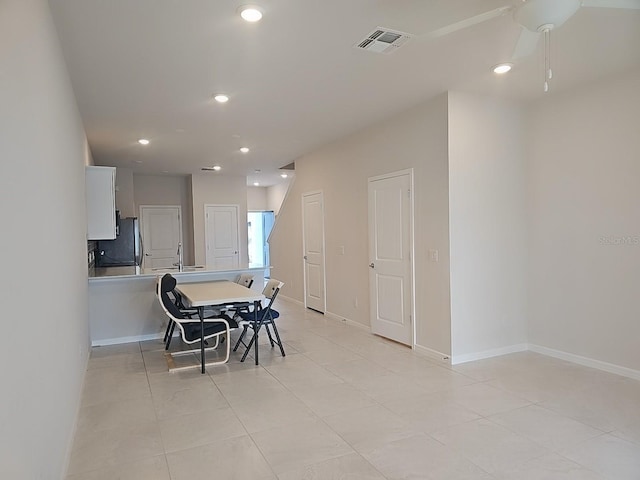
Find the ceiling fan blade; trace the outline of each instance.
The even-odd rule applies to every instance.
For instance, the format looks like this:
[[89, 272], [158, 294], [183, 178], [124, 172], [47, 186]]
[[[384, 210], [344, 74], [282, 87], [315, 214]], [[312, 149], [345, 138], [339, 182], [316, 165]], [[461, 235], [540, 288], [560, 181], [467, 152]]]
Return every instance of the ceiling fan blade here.
[[640, 9], [640, 0], [583, 0], [582, 6], [586, 7], [609, 8], [632, 9]]
[[484, 22], [501, 16], [512, 10], [513, 6], [504, 6], [454, 23], [436, 30], [432, 31], [427, 34], [430, 37], [440, 37]]
[[521, 32], [511, 57], [512, 60], [515, 60], [526, 57], [534, 53], [538, 43], [540, 37], [540, 33], [531, 31], [526, 28], [522, 27]]

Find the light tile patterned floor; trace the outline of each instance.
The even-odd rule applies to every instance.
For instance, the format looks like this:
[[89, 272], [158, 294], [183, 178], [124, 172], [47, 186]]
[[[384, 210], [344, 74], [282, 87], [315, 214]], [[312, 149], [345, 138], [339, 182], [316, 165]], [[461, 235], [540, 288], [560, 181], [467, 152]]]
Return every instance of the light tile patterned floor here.
[[[328, 480], [335, 479], [640, 480], [640, 382], [532, 353], [515, 354], [452, 367], [418, 356], [406, 348], [280, 299], [277, 306], [282, 315], [278, 321], [288, 356], [283, 358], [262, 339], [260, 367], [250, 357], [242, 365], [235, 354], [226, 366], [209, 368], [204, 376], [197, 370], [168, 374], [160, 340], [93, 349], [86, 378], [82, 404], [67, 480], [194, 480], [215, 478], [225, 480]], [[180, 362], [198, 362], [195, 355]], [[183, 347], [175, 340], [174, 349]]]

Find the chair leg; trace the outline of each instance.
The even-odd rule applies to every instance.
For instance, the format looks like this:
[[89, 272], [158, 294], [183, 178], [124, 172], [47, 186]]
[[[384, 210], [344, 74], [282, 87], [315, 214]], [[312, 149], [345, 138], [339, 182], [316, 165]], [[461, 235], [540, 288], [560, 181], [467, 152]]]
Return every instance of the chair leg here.
[[280, 349], [281, 353], [284, 358], [285, 354], [281, 339], [279, 335], [279, 333], [275, 324], [275, 322], [273, 323], [272, 324], [274, 332], [274, 333], [277, 339], [277, 343]]
[[237, 351], [237, 350], [243, 339], [247, 331], [248, 327], [249, 326], [245, 324], [244, 326], [243, 324], [243, 330], [238, 340], [233, 349], [234, 352]]
[[254, 332], [248, 345], [246, 345], [246, 349], [241, 359], [241, 362], [244, 362], [250, 351], [252, 346], [254, 347], [255, 365], [259, 365], [258, 355], [259, 333], [260, 330], [264, 324], [264, 320], [261, 320], [257, 322], [252, 322], [251, 326]]
[[269, 324], [265, 324], [265, 326], [266, 332], [267, 332], [271, 347], [273, 348], [274, 346], [274, 342], [273, 338], [269, 329]]
[[165, 349], [166, 350], [168, 350], [172, 339], [175, 327], [175, 322], [172, 322], [171, 328], [166, 342]]
[[164, 342], [166, 343], [169, 333], [170, 330], [173, 323], [173, 320], [169, 319], [167, 325], [163, 341]]

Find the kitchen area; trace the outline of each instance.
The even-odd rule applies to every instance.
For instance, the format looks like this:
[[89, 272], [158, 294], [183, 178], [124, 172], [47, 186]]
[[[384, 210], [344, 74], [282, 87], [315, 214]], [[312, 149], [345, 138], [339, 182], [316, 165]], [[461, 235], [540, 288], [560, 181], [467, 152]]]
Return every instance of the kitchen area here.
[[[216, 280], [234, 280], [242, 273], [254, 274], [254, 288], [261, 291], [268, 265], [249, 265], [247, 226], [248, 189], [245, 177], [220, 177], [208, 174], [184, 175], [135, 175], [132, 169], [98, 166], [86, 166], [88, 228], [88, 266], [90, 338], [93, 346], [117, 344], [158, 338], [163, 335], [167, 319], [159, 304], [155, 292], [158, 277], [167, 272], [175, 276], [179, 283], [202, 282]], [[219, 245], [231, 241], [228, 249], [214, 249], [213, 244]]]

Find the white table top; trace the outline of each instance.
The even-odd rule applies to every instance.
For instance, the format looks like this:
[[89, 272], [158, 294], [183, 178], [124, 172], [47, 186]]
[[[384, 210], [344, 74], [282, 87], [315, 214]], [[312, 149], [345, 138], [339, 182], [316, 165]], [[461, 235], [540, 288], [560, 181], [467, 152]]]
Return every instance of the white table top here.
[[223, 280], [210, 282], [177, 284], [176, 288], [183, 296], [189, 306], [194, 307], [231, 304], [236, 303], [260, 301], [265, 298], [261, 293], [230, 281]]

